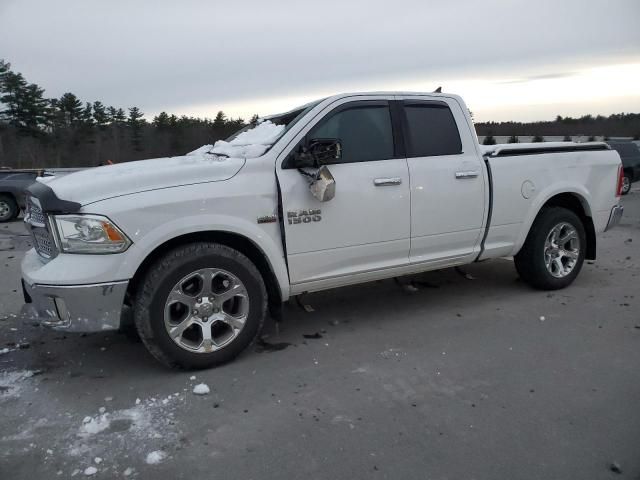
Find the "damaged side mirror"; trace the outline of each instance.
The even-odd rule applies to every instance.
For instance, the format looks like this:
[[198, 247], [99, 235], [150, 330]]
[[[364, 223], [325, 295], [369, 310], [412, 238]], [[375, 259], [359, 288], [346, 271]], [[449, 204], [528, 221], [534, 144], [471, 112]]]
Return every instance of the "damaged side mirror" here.
[[[310, 191], [315, 198], [321, 202], [325, 202], [331, 200], [335, 195], [335, 180], [326, 164], [334, 162], [342, 157], [342, 148], [340, 140], [336, 139], [313, 139], [299, 147], [298, 151], [292, 155], [293, 163], [300, 173], [308, 179]], [[313, 169], [311, 172], [303, 169]]]
[[342, 153], [342, 148], [340, 140], [331, 138], [318, 139], [313, 139], [304, 144], [299, 147], [298, 151], [293, 154], [293, 162], [297, 168], [318, 168], [324, 164], [333, 163], [337, 160], [341, 159]]
[[309, 185], [309, 189], [313, 196], [321, 202], [325, 202], [331, 200], [335, 195], [335, 180], [327, 166], [323, 165], [316, 172]]

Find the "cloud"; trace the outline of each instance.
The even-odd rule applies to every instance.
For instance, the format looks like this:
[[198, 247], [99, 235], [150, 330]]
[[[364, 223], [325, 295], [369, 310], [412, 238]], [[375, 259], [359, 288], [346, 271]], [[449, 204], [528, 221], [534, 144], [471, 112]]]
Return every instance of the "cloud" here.
[[557, 73], [552, 73], [536, 75], [532, 75], [522, 78], [510, 80], [500, 81], [496, 83], [500, 84], [511, 84], [524, 83], [542, 80], [550, 80], [554, 79], [567, 78], [576, 75], [576, 72], [555, 72]]
[[516, 81], [532, 81], [532, 70], [565, 72], [567, 63], [598, 64], [614, 57], [640, 55], [639, 0], [617, 0], [614, 7], [605, 0], [540, 0], [534, 4], [527, 0], [451, 0], [447, 2], [362, 0], [324, 0], [320, 3], [301, 0], [218, 2], [199, 0], [137, 2], [118, 0], [91, 3], [84, 0], [23, 0], [4, 3], [0, 17], [0, 42], [3, 56], [30, 80], [44, 87], [51, 97], [71, 90], [86, 101], [99, 100], [119, 107], [137, 105], [145, 112], [172, 111], [205, 105], [239, 105], [256, 100], [307, 97], [347, 90], [362, 90], [373, 84], [380, 89], [428, 78], [432, 91], [443, 78], [478, 77], [512, 78]]

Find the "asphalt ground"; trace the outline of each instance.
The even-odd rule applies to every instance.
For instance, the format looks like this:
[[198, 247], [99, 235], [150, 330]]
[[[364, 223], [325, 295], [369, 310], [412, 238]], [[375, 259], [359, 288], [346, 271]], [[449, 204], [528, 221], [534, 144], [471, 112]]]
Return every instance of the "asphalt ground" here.
[[[19, 263], [30, 242], [20, 221], [0, 225], [0, 424], [0, 479], [80, 478], [91, 472], [95, 478], [320, 479], [640, 479], [640, 189], [623, 198], [625, 213], [621, 226], [600, 236], [597, 263], [585, 265], [574, 285], [553, 293], [534, 291], [518, 280], [512, 262], [506, 259], [471, 265], [464, 272], [444, 270], [402, 279], [405, 288], [390, 280], [309, 295], [287, 306], [283, 323], [266, 325], [264, 340], [225, 367], [198, 372], [170, 371], [155, 362], [138, 341], [120, 333], [68, 334], [47, 330], [20, 316]], [[199, 397], [191, 392], [198, 383], [208, 384], [210, 393]]]

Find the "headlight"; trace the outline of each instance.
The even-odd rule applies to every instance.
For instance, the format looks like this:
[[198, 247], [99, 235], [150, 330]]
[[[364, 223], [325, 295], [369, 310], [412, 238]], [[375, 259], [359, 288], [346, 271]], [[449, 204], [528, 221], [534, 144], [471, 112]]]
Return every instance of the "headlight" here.
[[66, 253], [81, 253], [94, 254], [117, 253], [124, 252], [132, 243], [121, 230], [106, 217], [95, 215], [54, 215], [53, 219], [56, 227], [60, 250]]

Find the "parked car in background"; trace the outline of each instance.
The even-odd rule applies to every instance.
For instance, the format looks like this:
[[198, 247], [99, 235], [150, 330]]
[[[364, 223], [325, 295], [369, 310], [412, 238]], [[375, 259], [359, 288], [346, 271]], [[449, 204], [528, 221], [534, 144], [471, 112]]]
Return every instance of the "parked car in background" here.
[[611, 148], [617, 151], [620, 156], [622, 161], [624, 174], [623, 181], [622, 194], [625, 195], [629, 193], [632, 183], [640, 180], [640, 149], [636, 143], [631, 141], [622, 141], [618, 142], [608, 142]]
[[37, 177], [43, 174], [43, 170], [8, 170], [4, 171], [0, 170], [0, 222], [6, 222], [15, 219], [24, 208], [25, 204], [24, 190], [34, 182]]
[[61, 176], [78, 170], [80, 169], [0, 169], [0, 223], [10, 221], [16, 218], [25, 207], [25, 200], [24, 191], [35, 181], [37, 177], [48, 177]]

